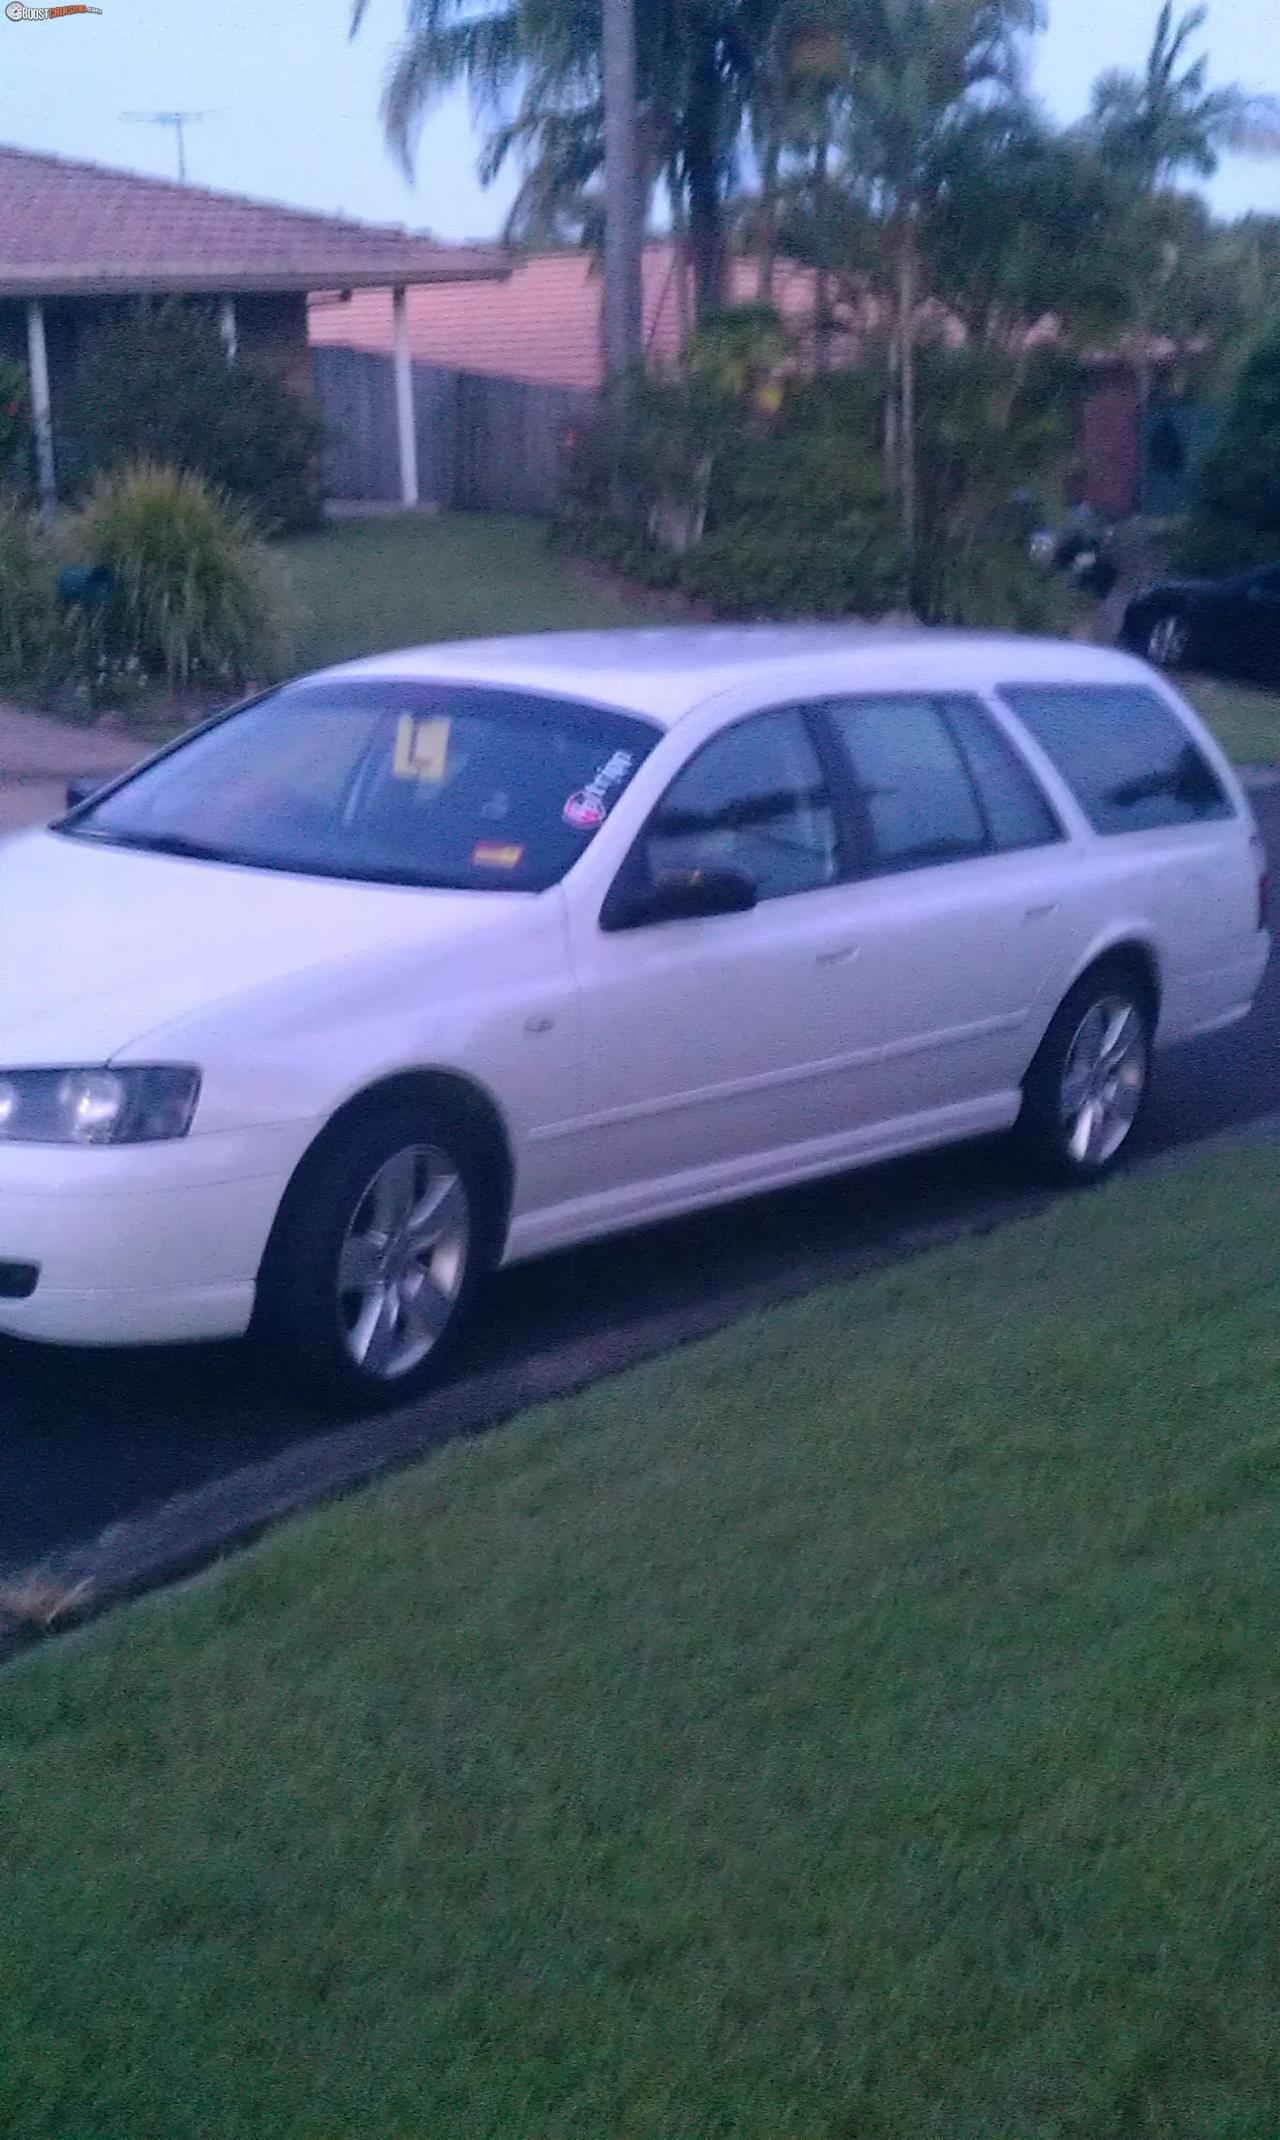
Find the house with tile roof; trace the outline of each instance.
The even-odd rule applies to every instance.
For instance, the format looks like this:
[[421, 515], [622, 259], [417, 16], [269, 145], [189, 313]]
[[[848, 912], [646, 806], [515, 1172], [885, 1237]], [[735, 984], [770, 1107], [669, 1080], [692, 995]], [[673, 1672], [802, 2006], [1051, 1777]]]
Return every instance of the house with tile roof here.
[[[503, 281], [442, 283], [410, 290], [402, 324], [414, 362], [436, 370], [551, 389], [591, 393], [602, 383], [602, 284], [597, 257], [584, 249], [562, 249], [513, 257], [511, 274]], [[1123, 518], [1155, 497], [1169, 513], [1180, 508], [1182, 480], [1149, 467], [1151, 441], [1169, 431], [1171, 409], [1159, 398], [1146, 422], [1140, 417], [1137, 352], [1124, 348], [1098, 351], [1085, 361], [1088, 389], [1081, 402], [1074, 482], [1083, 498], [1108, 520]], [[657, 239], [645, 248], [643, 274], [645, 350], [651, 362], [672, 362], [685, 344], [693, 319], [693, 292], [688, 266], [671, 240]], [[388, 357], [396, 345], [396, 319], [386, 290], [356, 289], [313, 296], [308, 312], [312, 349], [343, 349]], [[870, 294], [852, 295], [847, 286], [837, 290], [824, 356], [832, 364], [856, 363], [869, 337], [885, 329], [885, 314]], [[799, 349], [812, 344], [818, 295], [814, 270], [784, 259], [775, 263], [771, 301], [792, 329]], [[736, 255], [729, 264], [728, 303], [741, 305], [760, 301], [760, 260]], [[1146, 371], [1161, 380], [1188, 351], [1157, 339], [1145, 351]], [[930, 304], [921, 315], [954, 343], [963, 329]], [[1198, 405], [1177, 421], [1202, 437], [1209, 413]], [[1030, 332], [1037, 341], [1054, 334], [1053, 322], [1041, 321]], [[1172, 449], [1186, 460], [1186, 450], [1175, 436]]]
[[149, 297], [195, 297], [215, 305], [229, 362], [244, 354], [271, 363], [300, 388], [309, 388], [308, 299], [377, 292], [385, 307], [395, 370], [401, 500], [408, 507], [419, 502], [408, 297], [425, 287], [501, 282], [510, 270], [500, 251], [451, 246], [396, 227], [376, 226], [0, 145], [0, 351], [28, 365], [40, 491], [48, 504], [57, 497], [57, 407], [60, 388], [74, 372], [79, 339], [104, 310]]
[[[517, 257], [506, 280], [420, 287], [408, 292], [405, 327], [413, 360], [442, 369], [520, 381], [531, 385], [592, 391], [602, 383], [602, 281], [596, 256], [581, 249], [562, 249]], [[673, 361], [687, 339], [694, 311], [690, 269], [671, 240], [657, 240], [646, 246], [643, 266], [645, 350], [652, 361]], [[341, 346], [385, 355], [395, 348], [395, 318], [386, 290], [353, 289], [339, 299], [325, 293], [310, 301], [310, 337], [314, 346]], [[771, 302], [800, 328], [812, 324], [816, 292], [813, 271], [788, 262], [776, 264]], [[760, 300], [761, 276], [759, 259], [736, 257], [730, 263], [729, 303], [742, 304]]]

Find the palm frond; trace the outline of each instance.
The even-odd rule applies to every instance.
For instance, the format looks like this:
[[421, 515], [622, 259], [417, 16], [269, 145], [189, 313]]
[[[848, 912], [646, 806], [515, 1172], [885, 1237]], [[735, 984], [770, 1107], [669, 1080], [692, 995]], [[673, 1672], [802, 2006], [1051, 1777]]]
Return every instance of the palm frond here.
[[440, 22], [432, 32], [408, 34], [395, 53], [384, 90], [382, 112], [388, 140], [408, 176], [412, 176], [414, 147], [422, 122], [436, 100], [462, 82], [468, 83], [474, 109], [480, 114], [498, 109], [503, 95], [519, 78], [522, 60], [518, 17], [512, 8], [499, 13], [465, 18], [453, 23]]

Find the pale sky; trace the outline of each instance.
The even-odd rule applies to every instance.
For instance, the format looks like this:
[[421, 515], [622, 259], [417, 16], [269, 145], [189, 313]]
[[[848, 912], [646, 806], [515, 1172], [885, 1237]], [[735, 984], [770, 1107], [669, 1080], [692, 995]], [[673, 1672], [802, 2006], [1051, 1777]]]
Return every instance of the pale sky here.
[[[176, 171], [172, 133], [124, 119], [125, 111], [185, 107], [207, 112], [188, 132], [188, 176], [197, 183], [318, 209], [433, 230], [447, 237], [491, 236], [500, 226], [509, 188], [480, 189], [474, 175], [475, 148], [465, 104], [456, 99], [433, 115], [424, 131], [415, 186], [408, 186], [386, 152], [377, 115], [380, 83], [403, 16], [403, 0], [372, 0], [360, 38], [349, 41], [347, 0], [103, 0], [101, 16], [15, 24], [0, 16], [0, 142], [170, 176]], [[1135, 66], [1148, 45], [1158, 0], [1050, 0], [1050, 29], [1036, 46], [1034, 86], [1055, 115], [1068, 120], [1083, 111], [1092, 77], [1107, 65]], [[1275, 0], [1212, 0], [1207, 36], [1216, 81], [1238, 80], [1251, 90], [1280, 95], [1280, 11]], [[1216, 209], [1229, 216], [1252, 208], [1280, 214], [1280, 159], [1230, 162], [1209, 191]]]

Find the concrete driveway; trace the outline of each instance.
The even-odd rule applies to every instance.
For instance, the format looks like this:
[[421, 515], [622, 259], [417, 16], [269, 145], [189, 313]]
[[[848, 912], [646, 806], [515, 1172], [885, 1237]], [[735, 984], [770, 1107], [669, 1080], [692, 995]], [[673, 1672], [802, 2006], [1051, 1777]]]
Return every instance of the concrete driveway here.
[[135, 739], [95, 726], [80, 727], [34, 714], [0, 701], [0, 835], [48, 820], [63, 809], [67, 783], [70, 779], [96, 775], [107, 777], [128, 769], [144, 752]]

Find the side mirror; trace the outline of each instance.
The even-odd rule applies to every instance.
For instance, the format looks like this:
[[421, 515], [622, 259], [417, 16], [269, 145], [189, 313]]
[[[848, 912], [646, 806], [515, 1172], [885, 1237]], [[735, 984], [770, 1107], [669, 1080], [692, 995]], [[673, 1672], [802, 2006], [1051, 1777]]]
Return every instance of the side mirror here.
[[102, 791], [109, 783], [107, 779], [100, 776], [82, 776], [69, 782], [66, 789], [66, 806], [68, 810], [75, 810], [90, 800], [94, 795]]
[[651, 886], [625, 893], [608, 903], [601, 923], [607, 930], [615, 931], [673, 921], [706, 918], [750, 911], [758, 902], [758, 889], [754, 879], [742, 871], [730, 868], [683, 868], [661, 871]]

